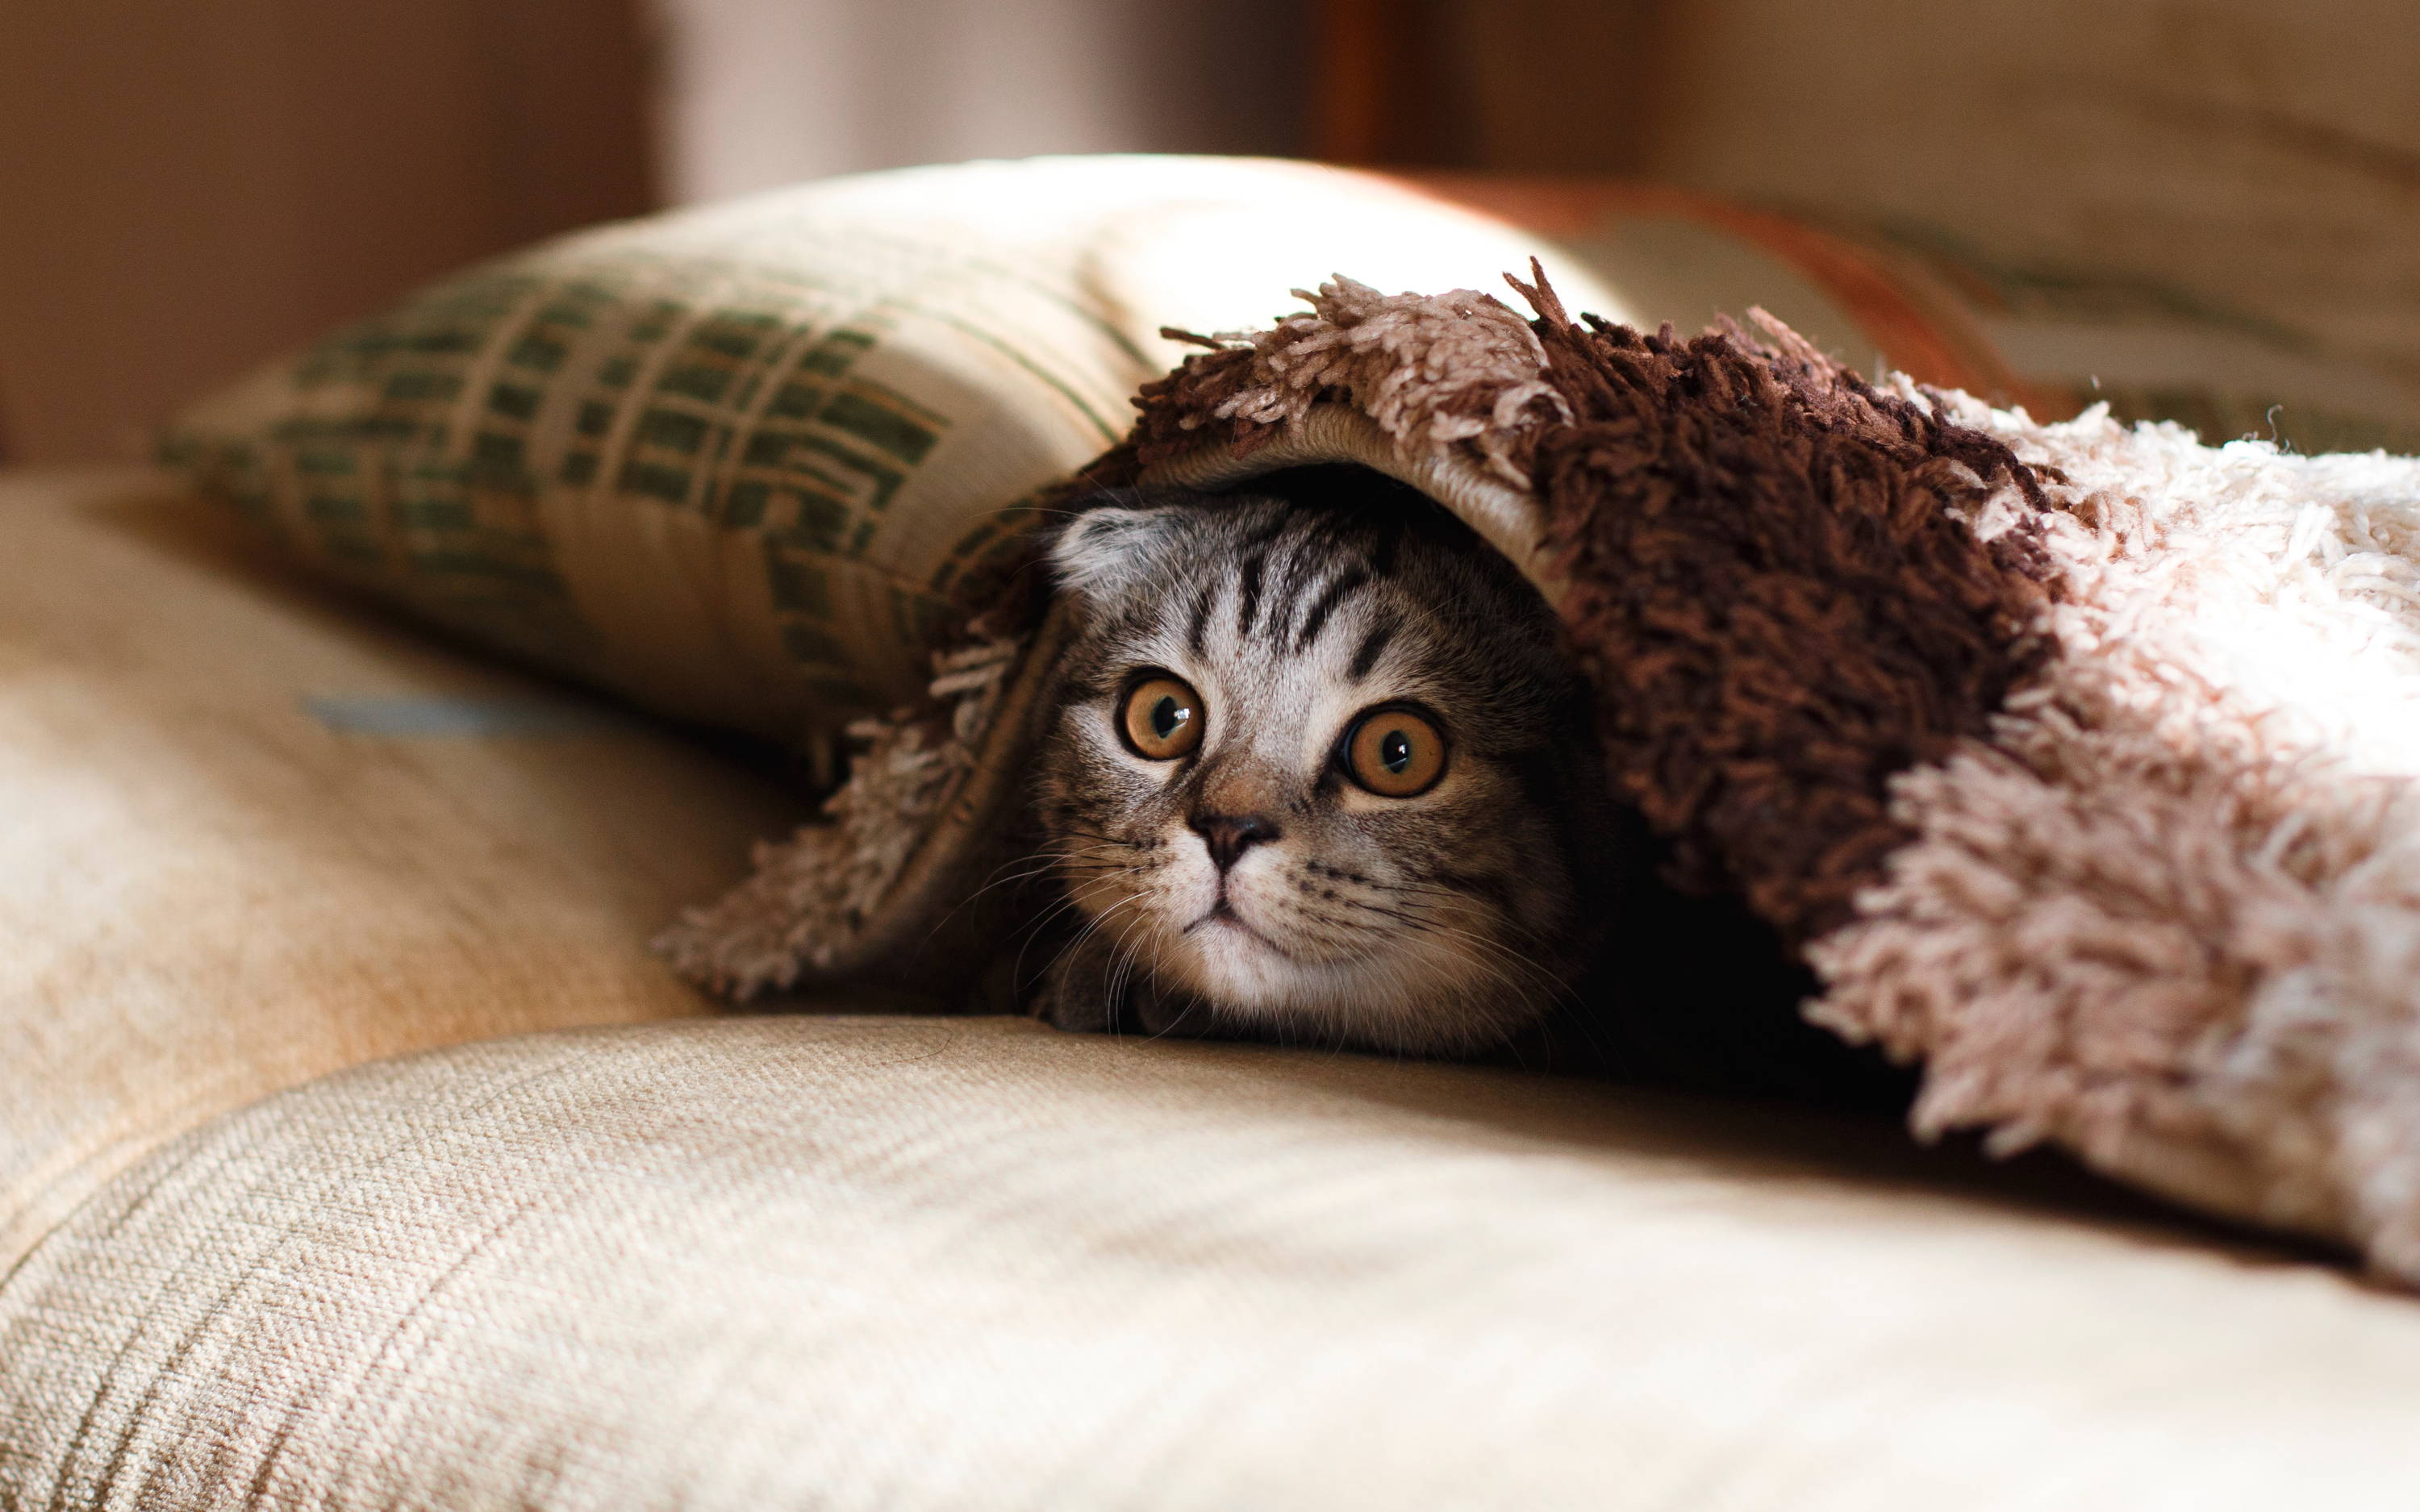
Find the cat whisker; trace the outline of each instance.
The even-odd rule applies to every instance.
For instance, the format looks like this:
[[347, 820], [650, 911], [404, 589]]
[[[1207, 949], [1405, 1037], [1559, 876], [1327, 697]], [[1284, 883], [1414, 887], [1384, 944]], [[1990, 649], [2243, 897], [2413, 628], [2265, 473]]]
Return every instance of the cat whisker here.
[[[939, 918], [928, 933], [928, 940], [934, 937], [962, 912], [997, 888], [1016, 886], [1047, 874], [1060, 867], [1063, 857], [1047, 856], [1043, 857], [1026, 856], [1015, 857], [996, 868], [984, 886], [957, 903]], [[1013, 868], [1022, 868], [1010, 874], [1002, 875]]]
[[[1116, 964], [1120, 955], [1131, 949], [1139, 950], [1140, 946], [1120, 935], [1117, 939], [1117, 949], [1113, 951], [1111, 971], [1104, 977], [1104, 984], [1111, 1009], [1111, 1023], [1114, 1027], [1116, 1020], [1116, 1010], [1123, 989]], [[1105, 926], [1111, 916], [1151, 894], [1147, 888], [1131, 895], [1096, 915], [1067, 949], [1072, 951], [1075, 948]]]
[[1158, 841], [1140, 841], [1124, 838], [1108, 836], [1089, 831], [1071, 828], [1062, 828], [1059, 833], [1063, 836], [1101, 842], [1126, 849], [1145, 850], [1158, 848]]
[[[1026, 924], [1019, 933], [1018, 950], [1011, 968], [1012, 980], [1023, 980], [1025, 954], [1047, 927], [1061, 916], [1072, 911], [1080, 912], [1079, 900], [1071, 892], [1065, 892]], [[1054, 963], [1065, 957], [1095, 926], [1095, 922], [1088, 922], [1085, 928], [1063, 945], [1053, 957]], [[1145, 895], [1147, 888], [1135, 896]], [[1127, 881], [1135, 880], [1130, 872]], [[1105, 869], [1104, 879], [1109, 869]]]
[[[1102, 927], [1106, 915], [1090, 917], [1077, 934], [1061, 948], [1058, 958], [1063, 959], [1071, 954]], [[1113, 907], [1121, 907], [1147, 895], [1147, 889], [1131, 895]]]
[[[1434, 911], [1425, 911], [1417, 916], [1408, 916], [1396, 911], [1378, 910], [1413, 926], [1446, 932], [1473, 945], [1500, 954], [1539, 976], [1554, 982], [1558, 993], [1568, 993], [1569, 989], [1560, 977], [1500, 940], [1450, 924], [1435, 917]], [[1467, 902], [1470, 896], [1456, 890], [1424, 884], [1407, 884], [1404, 890], [1418, 889], [1458, 901]]]
[[1521, 988], [1517, 981], [1503, 978], [1503, 967], [1514, 968], [1535, 985], [1543, 986], [1548, 998], [1577, 1000], [1573, 989], [1560, 977], [1499, 942], [1431, 920], [1412, 927], [1424, 932], [1444, 934], [1464, 944], [1493, 954], [1494, 963], [1483, 957], [1472, 958], [1472, 964], [1497, 975], [1525, 1002], [1530, 1000], [1529, 992]]
[[[1122, 1010], [1126, 991], [1136, 966], [1140, 964], [1142, 944], [1138, 940], [1123, 940], [1113, 956], [1109, 986], [1109, 1000], [1115, 1011]], [[1156, 1030], [1151, 1038], [1157, 1038]]]
[[[958, 906], [973, 902], [997, 887], [1015, 885], [1047, 874], [1060, 866], [1065, 857], [1054, 856], [1039, 859], [1025, 857], [1012, 860], [996, 869], [987, 882]], [[1023, 868], [1010, 874], [1011, 867]]]
[[[1454, 939], [1466, 947], [1488, 954], [1560, 993], [1568, 991], [1558, 976], [1501, 941], [1438, 918], [1434, 907], [1395, 908], [1339, 894], [1322, 899], [1397, 922], [1411, 930]], [[1528, 993], [1499, 973], [1499, 980], [1526, 999]], [[1466, 895], [1441, 888], [1434, 890], [1456, 901], [1466, 901]]]

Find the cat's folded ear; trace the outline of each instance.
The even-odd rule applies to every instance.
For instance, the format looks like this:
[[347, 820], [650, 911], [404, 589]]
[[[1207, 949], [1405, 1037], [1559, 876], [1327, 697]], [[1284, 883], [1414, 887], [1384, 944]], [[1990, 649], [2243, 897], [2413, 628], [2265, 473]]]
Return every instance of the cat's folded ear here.
[[1149, 502], [1148, 496], [1114, 493], [1099, 496], [1104, 501], [1083, 509], [1057, 532], [1048, 548], [1048, 559], [1059, 588], [1096, 600], [1120, 596], [1146, 579], [1158, 578], [1166, 573], [1166, 548], [1184, 524], [1184, 511], [1166, 502]]

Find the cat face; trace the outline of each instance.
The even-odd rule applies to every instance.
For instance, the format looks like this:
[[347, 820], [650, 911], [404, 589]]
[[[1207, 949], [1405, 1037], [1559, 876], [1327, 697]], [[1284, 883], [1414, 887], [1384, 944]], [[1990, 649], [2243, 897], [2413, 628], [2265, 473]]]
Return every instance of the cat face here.
[[1543, 602], [1501, 558], [1422, 500], [1358, 512], [1178, 493], [1135, 496], [1079, 514], [1056, 540], [1051, 563], [1083, 620], [1039, 770], [1039, 809], [1058, 871], [1088, 928], [1053, 973], [1053, 1017], [1072, 1026], [1102, 1026], [1137, 996], [1246, 1030], [1416, 1050], [1461, 1050], [1506, 1038], [1549, 1006], [1585, 945], [1578, 873], [1597, 810], [1585, 705]]

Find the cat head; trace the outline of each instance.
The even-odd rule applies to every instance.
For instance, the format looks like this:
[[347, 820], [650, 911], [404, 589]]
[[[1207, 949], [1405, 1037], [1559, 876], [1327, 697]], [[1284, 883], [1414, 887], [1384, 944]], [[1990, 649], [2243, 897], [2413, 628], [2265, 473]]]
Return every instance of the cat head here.
[[1549, 1008], [1585, 951], [1603, 795], [1581, 684], [1560, 651], [1551, 611], [1508, 563], [1442, 510], [1408, 490], [1359, 508], [1170, 491], [1127, 493], [1078, 514], [1054, 540], [1049, 562], [1080, 623], [1038, 766], [1038, 809], [1057, 869], [1092, 941], [1062, 968], [1104, 978], [1067, 985], [1113, 998], [1133, 983], [1186, 997], [1228, 1028], [1421, 1051], [1467, 1050], [1507, 1038]]

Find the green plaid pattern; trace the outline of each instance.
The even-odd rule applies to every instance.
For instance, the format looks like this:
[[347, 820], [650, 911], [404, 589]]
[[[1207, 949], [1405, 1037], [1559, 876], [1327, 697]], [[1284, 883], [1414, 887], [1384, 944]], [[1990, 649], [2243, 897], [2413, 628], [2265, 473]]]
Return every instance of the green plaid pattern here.
[[[162, 458], [315, 563], [520, 656], [628, 690], [663, 708], [788, 738], [808, 737], [911, 695], [954, 612], [953, 588], [977, 569], [1003, 563], [1029, 520], [1015, 502], [1114, 441], [1127, 393], [1155, 370], [1065, 280], [989, 264], [957, 239], [890, 243], [819, 222], [807, 199], [791, 199], [794, 238], [756, 224], [737, 255], [668, 218], [594, 233], [469, 271], [324, 341], [183, 416], [163, 440]], [[634, 583], [692, 592], [701, 559], [711, 563], [723, 625], [695, 627], [699, 642], [741, 650], [684, 678], [677, 653], [630, 644], [647, 612], [621, 612]], [[609, 590], [588, 591], [567, 539], [614, 539]], [[675, 536], [687, 544], [656, 565], [630, 561]], [[954, 455], [948, 443], [972, 421], [981, 434]]]

